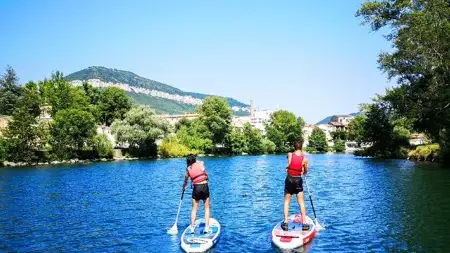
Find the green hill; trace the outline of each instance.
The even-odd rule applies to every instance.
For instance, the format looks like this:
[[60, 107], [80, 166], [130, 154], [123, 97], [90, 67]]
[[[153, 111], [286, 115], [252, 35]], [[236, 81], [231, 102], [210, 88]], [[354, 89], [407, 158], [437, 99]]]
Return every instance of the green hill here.
[[[66, 79], [70, 81], [84, 81], [96, 79], [103, 83], [111, 83], [122, 84], [123, 88], [134, 102], [141, 104], [146, 104], [150, 106], [158, 113], [176, 114], [190, 112], [194, 111], [196, 107], [196, 101], [204, 99], [208, 95], [199, 93], [183, 91], [175, 87], [159, 82], [139, 76], [131, 72], [103, 67], [94, 66], [73, 73], [66, 76]], [[250, 106], [231, 98], [225, 97], [231, 107], [238, 107], [232, 112], [237, 115], [245, 115], [249, 113], [244, 110], [238, 110], [238, 108], [247, 108]], [[152, 95], [148, 94], [151, 91], [163, 92], [163, 94]], [[99, 85], [94, 82], [93, 85], [98, 87]], [[136, 90], [137, 87], [141, 89]]]

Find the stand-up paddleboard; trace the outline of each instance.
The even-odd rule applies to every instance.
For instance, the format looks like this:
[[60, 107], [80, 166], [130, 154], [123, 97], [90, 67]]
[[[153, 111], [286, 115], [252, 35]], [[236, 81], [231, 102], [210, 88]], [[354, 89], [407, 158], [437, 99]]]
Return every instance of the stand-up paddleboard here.
[[283, 230], [281, 227], [282, 221], [276, 224], [272, 231], [271, 235], [272, 241], [276, 246], [282, 249], [293, 249], [302, 246], [312, 240], [315, 235], [316, 231], [316, 226], [313, 221], [310, 217], [306, 216], [306, 220], [305, 225], [309, 225], [309, 227], [303, 227], [301, 222], [297, 222], [296, 215], [292, 215], [288, 217], [288, 231]]
[[203, 252], [213, 247], [217, 242], [219, 238], [221, 230], [221, 227], [218, 221], [213, 218], [209, 218], [209, 232], [205, 234], [204, 231], [205, 225], [205, 221], [203, 218], [195, 221], [194, 226], [195, 224], [195, 229], [192, 235], [189, 226], [185, 229], [181, 237], [181, 246], [183, 250], [190, 253], [193, 252]]

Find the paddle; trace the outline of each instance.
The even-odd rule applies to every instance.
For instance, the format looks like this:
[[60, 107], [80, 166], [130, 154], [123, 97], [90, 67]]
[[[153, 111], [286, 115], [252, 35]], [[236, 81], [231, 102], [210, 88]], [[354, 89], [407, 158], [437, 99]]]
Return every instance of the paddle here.
[[314, 221], [316, 225], [318, 230], [324, 229], [323, 228], [319, 223], [317, 219], [315, 209], [313, 203], [313, 202], [309, 188], [308, 183], [307, 185], [306, 174], [304, 177], [306, 186], [308, 191], [309, 197], [313, 211], [314, 216], [315, 220]]
[[184, 194], [184, 189], [183, 189], [180, 202], [179, 205], [177, 214], [176, 218], [175, 223], [167, 232], [170, 234], [175, 235], [178, 233], [177, 223], [180, 210]]

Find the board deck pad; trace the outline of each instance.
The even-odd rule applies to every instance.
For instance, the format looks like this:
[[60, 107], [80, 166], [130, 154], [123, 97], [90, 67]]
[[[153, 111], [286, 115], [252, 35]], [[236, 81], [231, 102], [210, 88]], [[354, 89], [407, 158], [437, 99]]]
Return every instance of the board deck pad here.
[[[296, 215], [292, 215], [288, 217], [287, 225], [288, 223], [288, 230], [286, 231], [281, 228], [282, 221], [278, 222], [274, 227], [271, 234], [272, 242], [280, 248], [285, 249], [291, 249], [299, 247], [309, 242], [314, 237], [315, 233], [315, 225], [312, 219], [308, 217], [306, 217], [305, 223], [297, 222], [301, 220], [296, 219]], [[308, 225], [304, 229], [303, 225]]]
[[220, 235], [220, 224], [214, 219], [210, 217], [210, 222], [209, 229], [208, 233], [204, 233], [205, 229], [205, 222], [203, 218], [195, 221], [194, 226], [194, 233], [190, 233], [190, 227], [188, 226], [185, 230], [182, 236], [181, 245], [186, 252], [203, 252], [208, 249], [215, 245], [218, 240], [218, 236]]
[[[184, 238], [185, 239], [185, 243], [189, 244], [190, 243], [195, 243], [194, 240], [197, 239], [203, 239], [207, 238], [208, 239], [212, 239], [215, 235], [218, 229], [218, 227], [213, 225], [209, 227], [209, 233], [204, 233], [205, 225], [204, 223], [200, 223], [200, 224], [195, 226], [194, 233], [192, 234], [188, 232], [186, 234]], [[201, 240], [198, 240], [198, 242], [201, 242]]]
[[276, 225], [275, 230], [276, 234], [282, 236], [294, 236], [305, 235], [309, 233], [313, 228], [313, 226], [309, 225], [309, 228], [304, 230], [303, 229], [303, 225], [302, 223], [298, 223], [291, 220], [288, 220], [288, 230], [286, 231], [281, 228], [281, 222]]

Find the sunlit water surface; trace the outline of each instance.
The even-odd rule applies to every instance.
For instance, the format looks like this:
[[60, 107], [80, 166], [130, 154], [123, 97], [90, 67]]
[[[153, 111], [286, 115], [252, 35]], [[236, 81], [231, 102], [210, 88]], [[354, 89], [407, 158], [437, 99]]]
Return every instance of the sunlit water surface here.
[[[72, 252], [76, 251], [97, 252], [182, 252], [179, 243], [182, 230], [188, 225], [191, 202], [191, 188], [186, 191], [178, 223], [179, 232], [177, 236], [168, 235], [165, 231], [173, 225], [180, 197], [185, 165], [184, 159], [101, 163], [85, 165], [31, 168], [0, 168], [0, 252]], [[357, 158], [350, 155], [309, 155], [310, 172], [307, 177], [319, 221], [326, 226], [306, 247], [295, 250], [301, 252], [450, 252], [450, 170], [430, 164], [417, 164], [402, 160], [392, 160], [380, 161]], [[282, 207], [286, 160], [285, 156], [248, 156], [225, 158], [204, 158], [210, 181], [212, 216], [221, 223], [223, 231], [219, 242], [211, 252], [280, 252], [271, 244], [270, 233], [273, 226], [282, 219]], [[296, 203], [292, 200], [291, 213], [299, 212]], [[309, 200], [306, 204], [308, 216], [313, 217]], [[202, 205], [198, 215], [203, 216]]]

